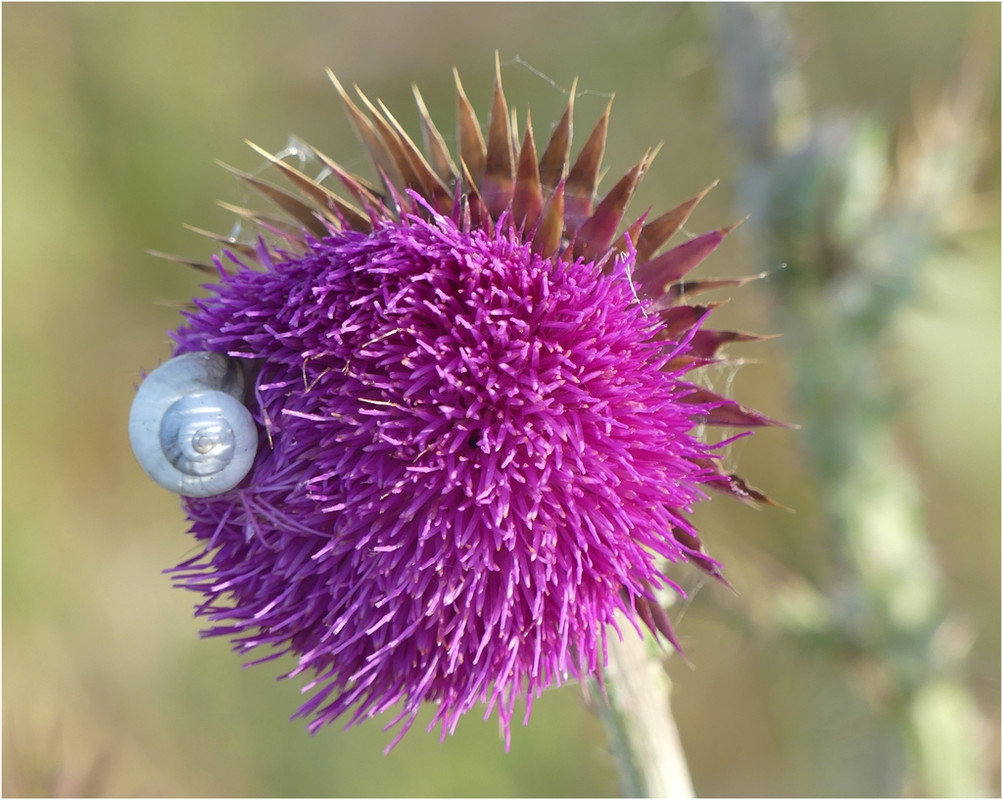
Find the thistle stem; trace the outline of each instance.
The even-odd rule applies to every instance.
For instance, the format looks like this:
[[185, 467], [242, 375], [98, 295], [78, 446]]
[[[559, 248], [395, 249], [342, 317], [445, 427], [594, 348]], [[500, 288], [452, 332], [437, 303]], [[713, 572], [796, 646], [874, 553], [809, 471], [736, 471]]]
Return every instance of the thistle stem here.
[[602, 715], [613, 753], [618, 763], [624, 795], [634, 797], [690, 798], [694, 796], [691, 780], [670, 704], [671, 682], [662, 662], [663, 656], [651, 647], [651, 641], [633, 635], [629, 623], [625, 623], [625, 635], [622, 641], [615, 636], [611, 637], [608, 647], [608, 665], [606, 671], [606, 684], [611, 706], [602, 708]]

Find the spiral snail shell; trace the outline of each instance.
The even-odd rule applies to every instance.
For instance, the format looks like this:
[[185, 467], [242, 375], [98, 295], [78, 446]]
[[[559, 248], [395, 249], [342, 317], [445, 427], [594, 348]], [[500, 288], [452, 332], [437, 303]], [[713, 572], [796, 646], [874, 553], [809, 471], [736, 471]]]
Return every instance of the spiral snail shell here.
[[135, 456], [146, 473], [162, 487], [187, 497], [207, 497], [223, 493], [235, 487], [249, 472], [257, 451], [258, 431], [250, 412], [243, 404], [244, 380], [242, 369], [236, 360], [219, 353], [195, 352], [172, 358], [149, 374], [139, 388], [132, 404], [129, 420], [129, 438]]

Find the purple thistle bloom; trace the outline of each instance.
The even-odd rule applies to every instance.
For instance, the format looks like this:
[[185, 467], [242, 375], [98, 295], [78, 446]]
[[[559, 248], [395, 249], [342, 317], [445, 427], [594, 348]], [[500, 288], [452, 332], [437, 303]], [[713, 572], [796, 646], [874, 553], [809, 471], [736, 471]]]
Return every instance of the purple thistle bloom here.
[[463, 91], [459, 90], [461, 167], [457, 170], [418, 97], [426, 153], [422, 154], [390, 115], [367, 102], [367, 117], [341, 92], [351, 119], [385, 182], [380, 192], [321, 154], [316, 154], [355, 199], [357, 207], [271, 155], [299, 193], [298, 198], [248, 175], [244, 177], [293, 217], [294, 225], [247, 211], [272, 236], [253, 247], [230, 242], [229, 263], [217, 258], [218, 281], [174, 335], [178, 354], [209, 351], [237, 360], [250, 381], [246, 402], [258, 429], [257, 456], [238, 486], [210, 497], [185, 497], [184, 505], [203, 552], [172, 570], [179, 585], [206, 596], [196, 613], [213, 622], [208, 634], [230, 636], [241, 653], [269, 647], [265, 660], [291, 652], [313, 693], [296, 715], [310, 717], [311, 732], [350, 711], [350, 724], [394, 709], [403, 736], [423, 702], [434, 702], [444, 736], [480, 701], [497, 712], [507, 741], [517, 699], [525, 699], [527, 720], [534, 700], [546, 686], [601, 673], [609, 625], [618, 633], [617, 613], [675, 642], [669, 620], [655, 596], [665, 586], [680, 591], [663, 573], [665, 562], [687, 561], [720, 578], [687, 516], [707, 485], [761, 503], [768, 498], [719, 467], [720, 448], [696, 437], [701, 423], [750, 427], [772, 421], [685, 379], [690, 371], [711, 362], [722, 343], [756, 337], [702, 327], [713, 307], [684, 304], [693, 293], [741, 281], [679, 281], [724, 239], [726, 228], [655, 254], [685, 221], [702, 194], [650, 222], [639, 220], [616, 236], [628, 200], [650, 160], [647, 156], [593, 207], [608, 110], [569, 170], [571, 106], [539, 160], [529, 127], [521, 146], [513, 138], [499, 78], [485, 144]]

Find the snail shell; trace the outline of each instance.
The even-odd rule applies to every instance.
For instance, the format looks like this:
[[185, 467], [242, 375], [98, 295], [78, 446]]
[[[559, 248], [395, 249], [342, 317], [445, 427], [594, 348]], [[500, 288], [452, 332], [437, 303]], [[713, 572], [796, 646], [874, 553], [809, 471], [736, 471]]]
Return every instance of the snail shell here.
[[161, 486], [185, 497], [206, 497], [220, 494], [234, 488], [247, 475], [254, 461], [258, 442], [257, 427], [248, 409], [243, 405], [244, 381], [242, 369], [236, 360], [219, 353], [195, 352], [172, 358], [150, 373], [141, 385], [132, 404], [129, 421], [129, 438], [135, 456], [146, 473]]

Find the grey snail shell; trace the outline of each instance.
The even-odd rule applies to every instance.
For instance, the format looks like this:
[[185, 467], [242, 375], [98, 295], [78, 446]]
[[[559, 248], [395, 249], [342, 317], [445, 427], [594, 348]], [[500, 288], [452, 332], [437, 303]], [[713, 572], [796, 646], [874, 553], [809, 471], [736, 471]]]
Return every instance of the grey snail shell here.
[[248, 409], [243, 405], [244, 381], [242, 369], [236, 360], [219, 353], [195, 352], [172, 358], [150, 373], [139, 387], [130, 411], [129, 436], [133, 451], [142, 468], [160, 486], [187, 497], [208, 497], [231, 490], [247, 475], [255, 458], [258, 440], [257, 427]]

